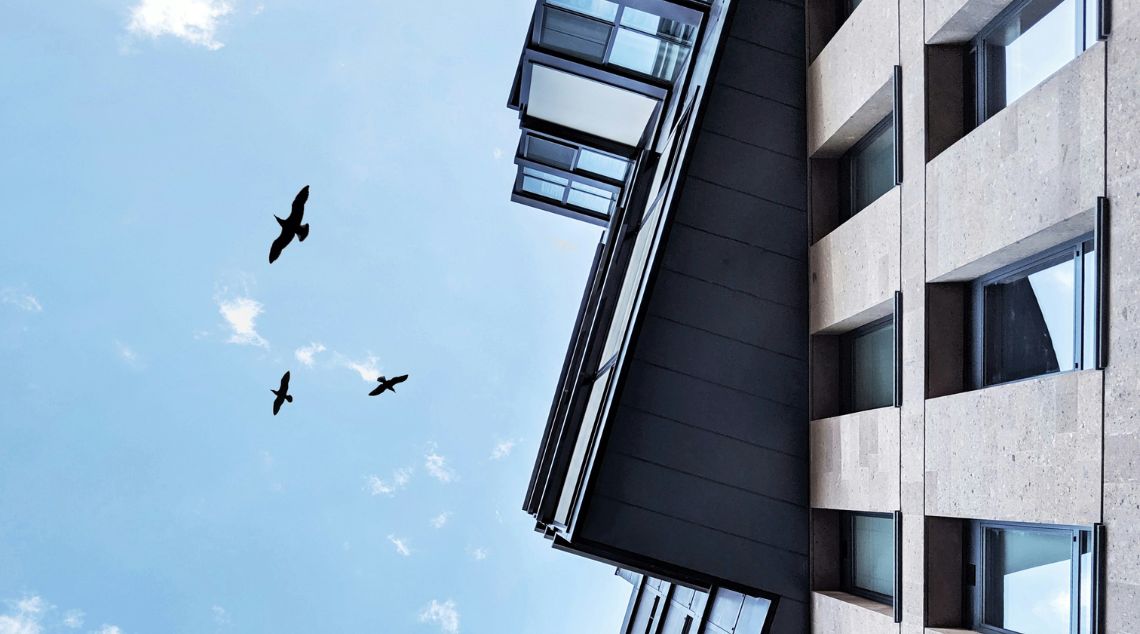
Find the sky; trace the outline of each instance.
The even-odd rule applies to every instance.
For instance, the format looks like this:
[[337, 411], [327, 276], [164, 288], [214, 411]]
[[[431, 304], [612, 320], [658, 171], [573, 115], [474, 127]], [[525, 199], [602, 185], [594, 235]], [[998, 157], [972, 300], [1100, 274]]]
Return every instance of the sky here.
[[[4, 179], [0, 257], [0, 634], [205, 632], [570, 633], [617, 631], [629, 590], [611, 567], [552, 550], [520, 507], [599, 230], [509, 202], [518, 119], [505, 105], [533, 0], [414, 2], [343, 0], [5, 0], [0, 10], [0, 167]], [[306, 214], [312, 233], [269, 266], [268, 247], [301, 186], [312, 187]], [[295, 401], [272, 417], [270, 391], [289, 369]], [[411, 374], [395, 394], [367, 397], [377, 375]]]

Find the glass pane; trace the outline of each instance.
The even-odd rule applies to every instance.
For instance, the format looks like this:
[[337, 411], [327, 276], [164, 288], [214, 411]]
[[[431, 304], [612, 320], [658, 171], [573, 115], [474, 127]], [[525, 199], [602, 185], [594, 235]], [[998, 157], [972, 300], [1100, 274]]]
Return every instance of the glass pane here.
[[984, 40], [987, 74], [988, 114], [992, 115], [1027, 92], [1075, 57], [1084, 37], [1077, 31], [1078, 0], [1036, 0], [1027, 5]]
[[529, 168], [523, 168], [523, 174], [522, 187], [523, 191], [561, 202], [565, 193], [566, 185], [570, 182], [566, 179], [562, 178]]
[[1026, 634], [1069, 634], [1071, 619], [1072, 532], [1067, 531], [1054, 531], [987, 528], [985, 538], [985, 560], [986, 574], [984, 590], [985, 622], [990, 625]]
[[894, 329], [892, 323], [880, 328], [855, 337], [852, 342], [851, 385], [852, 398], [851, 407], [852, 411], [860, 411], [892, 405], [894, 400]]
[[853, 213], [860, 211], [895, 186], [894, 163], [894, 139], [893, 126], [886, 126], [872, 138], [866, 146], [851, 157], [851, 172], [853, 195]]
[[1095, 291], [1096, 275], [1096, 266], [1095, 251], [1090, 248], [1085, 250], [1083, 256], [1083, 295], [1082, 318], [1082, 367], [1086, 369], [1095, 368], [1096, 312], [1096, 295]]
[[690, 50], [690, 46], [625, 28], [619, 28], [609, 59], [610, 63], [658, 78], [673, 80], [687, 58]]
[[990, 285], [985, 288], [986, 331], [985, 352], [986, 379], [988, 384], [1000, 383], [1074, 368], [1075, 290], [1075, 259], [1068, 259], [1023, 277]]
[[547, 0], [546, 4], [565, 7], [588, 15], [608, 21], [612, 23], [616, 17], [618, 7], [617, 3], [606, 0]]
[[609, 214], [612, 201], [612, 195], [610, 192], [580, 183], [574, 183], [571, 187], [567, 201], [568, 204], [605, 214]]
[[542, 44], [547, 47], [572, 54], [591, 61], [600, 62], [604, 59], [607, 43], [612, 28], [611, 24], [576, 14], [552, 8], [548, 8], [545, 12], [541, 37]]
[[537, 137], [529, 137], [527, 142], [525, 156], [526, 158], [566, 170], [572, 170], [576, 149], [572, 147]]
[[662, 17], [633, 8], [627, 7], [623, 13], [620, 23], [623, 27], [628, 27], [652, 35], [658, 35], [668, 39], [673, 39], [679, 43], [692, 44], [696, 30], [695, 26]]
[[628, 161], [589, 150], [583, 148], [579, 156], [577, 168], [581, 170], [616, 180], [624, 180], [628, 167]]
[[731, 632], [736, 627], [745, 596], [740, 593], [722, 588], [717, 590], [713, 598], [713, 603], [709, 615], [709, 622]]
[[857, 515], [853, 517], [853, 585], [858, 588], [893, 597], [894, 587], [894, 524], [892, 518]]

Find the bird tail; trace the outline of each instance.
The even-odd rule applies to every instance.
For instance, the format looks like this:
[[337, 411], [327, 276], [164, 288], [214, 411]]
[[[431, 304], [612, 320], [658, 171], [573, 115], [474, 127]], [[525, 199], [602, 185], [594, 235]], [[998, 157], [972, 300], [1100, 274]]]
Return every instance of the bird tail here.
[[304, 224], [299, 226], [296, 232], [299, 240], [303, 242], [309, 234], [309, 224]]
[[291, 395], [286, 395], [285, 398], [287, 402], [292, 403], [293, 401], [293, 396]]

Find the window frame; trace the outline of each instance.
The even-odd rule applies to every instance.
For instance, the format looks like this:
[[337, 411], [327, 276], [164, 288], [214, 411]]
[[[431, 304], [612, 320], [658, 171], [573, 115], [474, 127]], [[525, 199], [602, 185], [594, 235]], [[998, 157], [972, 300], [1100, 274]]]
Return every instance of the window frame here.
[[[1096, 243], [1094, 235], [1090, 233], [1051, 248], [980, 277], [969, 283], [970, 306], [968, 348], [968, 376], [970, 389], [979, 389], [1034, 379], [1055, 374], [1096, 368], [1095, 348], [1091, 359], [1084, 359], [1085, 336], [1097, 337], [1096, 326], [1102, 308], [1094, 295], [1089, 323], [1085, 323], [1085, 266], [1088, 253], [1095, 253]], [[991, 285], [1003, 283], [1064, 262], [1074, 259], [1074, 285], [1073, 292], [1074, 318], [1073, 347], [1075, 367], [1016, 379], [1005, 380], [989, 383], [987, 378], [990, 321], [985, 300], [986, 288]]]
[[887, 134], [891, 141], [893, 163], [897, 162], [898, 148], [894, 136], [890, 131], [894, 123], [893, 111], [877, 123], [838, 159], [839, 187], [839, 226], [849, 220], [872, 204], [892, 189], [889, 188], [862, 208], [856, 209], [856, 175], [852, 167], [855, 158], [872, 145], [880, 135]]
[[[1038, 0], [1017, 0], [1001, 12], [975, 35], [969, 44], [969, 56], [972, 60], [974, 79], [972, 83], [972, 94], [968, 93], [967, 98], [972, 97], [974, 102], [973, 127], [979, 126], [987, 120], [995, 116], [1011, 104], [1008, 103], [990, 113], [990, 102], [988, 69], [991, 63], [985, 45], [985, 40], [1005, 27], [1029, 5]], [[1099, 21], [1098, 0], [1076, 0], [1076, 23], [1074, 42], [1075, 56], [1066, 65], [1072, 62], [1099, 40], [1088, 41], [1088, 22], [1090, 10], [1094, 12], [1093, 17]], [[1049, 74], [1051, 76], [1063, 68], [1064, 64]]]
[[1068, 533], [1073, 536], [1070, 558], [1070, 634], [1079, 634], [1081, 621], [1080, 606], [1081, 565], [1082, 546], [1087, 545], [1090, 556], [1090, 602], [1092, 613], [1090, 618], [1091, 630], [1096, 633], [1100, 615], [1100, 607], [1098, 603], [1100, 565], [1101, 555], [1096, 537], [1097, 530], [1096, 526], [1059, 525], [987, 520], [970, 520], [967, 525], [966, 534], [968, 544], [964, 550], [967, 568], [973, 567], [972, 579], [968, 574], [963, 581], [965, 586], [963, 596], [966, 606], [967, 626], [982, 634], [1030, 634], [987, 624], [985, 603], [987, 570], [985, 534], [988, 529]]
[[[893, 394], [891, 401], [883, 405], [866, 409], [854, 409], [854, 402], [854, 364], [854, 346], [855, 340], [861, 337], [886, 328], [895, 326], [895, 316], [891, 314], [839, 335], [839, 362], [840, 415], [850, 414], [893, 406], [894, 402]], [[898, 371], [895, 359], [897, 352], [894, 348], [896, 337], [892, 337], [892, 361], [891, 368], [892, 374]], [[891, 386], [895, 385], [897, 377], [892, 376]]]
[[[843, 511], [840, 525], [841, 553], [841, 564], [840, 589], [844, 592], [890, 606], [896, 604], [894, 595], [887, 595], [856, 586], [853, 581], [855, 574], [855, 555], [854, 526], [856, 517], [868, 517], [891, 520], [893, 533], [898, 527], [894, 513], [886, 513], [855, 511]], [[897, 566], [897, 552], [892, 552], [891, 564], [895, 578], [899, 573]], [[898, 541], [897, 536], [892, 534], [892, 550], [897, 550]], [[897, 588], [897, 583], [892, 583], [892, 587]]]
[[[606, 226], [624, 201], [623, 195], [636, 166], [636, 161], [622, 155], [552, 136], [524, 130], [519, 143], [514, 161], [517, 167], [512, 193], [513, 200], [532, 206]], [[524, 170], [530, 168], [568, 181], [560, 201], [527, 191], [523, 188]], [[578, 164], [585, 150], [627, 162], [624, 180], [619, 180], [579, 168]], [[530, 143], [535, 139], [559, 145], [574, 151], [574, 155], [570, 169], [549, 164], [527, 156]], [[612, 196], [608, 211], [604, 213], [572, 203], [569, 199], [574, 182], [610, 192]]]

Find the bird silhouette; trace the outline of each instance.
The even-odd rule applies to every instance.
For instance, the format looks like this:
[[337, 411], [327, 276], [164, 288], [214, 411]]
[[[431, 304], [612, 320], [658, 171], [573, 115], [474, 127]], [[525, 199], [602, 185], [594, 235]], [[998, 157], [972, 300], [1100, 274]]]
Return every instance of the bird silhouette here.
[[290, 372], [288, 371], [281, 377], [279, 389], [270, 391], [276, 396], [273, 405], [273, 415], [276, 416], [284, 402], [293, 403], [293, 396], [288, 394], [288, 390], [290, 379]]
[[302, 188], [293, 201], [290, 214], [286, 219], [274, 216], [281, 228], [281, 233], [272, 243], [269, 256], [269, 262], [272, 263], [277, 260], [284, 248], [289, 245], [295, 236], [302, 242], [306, 239], [309, 233], [309, 224], [301, 224], [304, 212], [304, 208], [309, 196], [309, 185]]
[[380, 384], [369, 393], [369, 396], [376, 396], [388, 391], [395, 392], [395, 385], [403, 382], [408, 379], [408, 375], [401, 375], [388, 380], [383, 376], [378, 377], [377, 380]]

